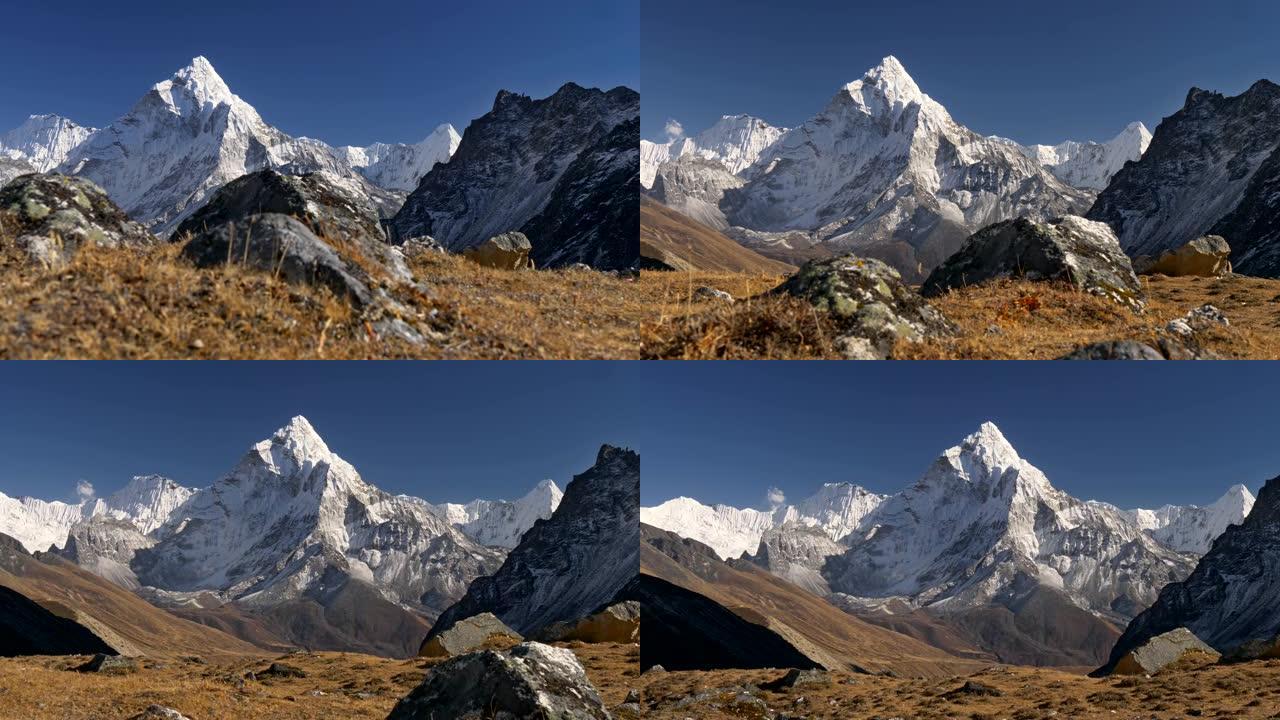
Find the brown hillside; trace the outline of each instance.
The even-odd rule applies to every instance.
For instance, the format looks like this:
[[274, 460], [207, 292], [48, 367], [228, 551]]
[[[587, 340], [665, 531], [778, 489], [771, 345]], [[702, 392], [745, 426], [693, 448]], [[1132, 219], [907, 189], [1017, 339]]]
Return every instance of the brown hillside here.
[[741, 245], [713, 229], [660, 204], [652, 199], [641, 196], [641, 256], [647, 258], [657, 260], [676, 270], [695, 270], [719, 272], [740, 272], [785, 275], [794, 271], [795, 267], [779, 261], [767, 258]]

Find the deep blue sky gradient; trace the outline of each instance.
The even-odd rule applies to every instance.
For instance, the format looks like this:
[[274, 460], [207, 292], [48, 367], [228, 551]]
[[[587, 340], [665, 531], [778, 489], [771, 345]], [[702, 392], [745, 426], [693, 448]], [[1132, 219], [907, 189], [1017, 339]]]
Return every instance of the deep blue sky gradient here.
[[642, 137], [658, 140], [668, 117], [681, 121], [689, 135], [706, 128], [723, 114], [749, 113], [778, 125], [793, 127], [820, 111], [841, 85], [858, 79], [886, 55], [897, 55], [924, 91], [949, 109], [956, 120], [983, 134], [999, 134], [1027, 143], [1109, 139], [1137, 119], [1154, 130], [1158, 121], [1181, 107], [1192, 85], [1236, 95], [1263, 77], [1280, 82], [1280, 54], [1277, 50], [1280, 4], [1271, 0], [1234, 0], [1212, 3], [1190, 0], [1077, 0], [1067, 3], [1014, 0], [851, 2], [839, 0], [797, 0], [783, 4], [767, 0], [643, 0], [641, 14], [645, 92], [642, 110]]
[[434, 502], [518, 497], [547, 477], [564, 488], [573, 475], [591, 467], [602, 442], [634, 447], [633, 415], [617, 396], [622, 374], [616, 365], [590, 363], [368, 362], [2, 363], [0, 374], [0, 490], [11, 496], [30, 495], [47, 499], [70, 499], [77, 480], [89, 480], [103, 496], [121, 487], [135, 474], [160, 473], [194, 488], [209, 485], [232, 468], [254, 442], [267, 438], [296, 414], [306, 415], [332, 450], [354, 465], [366, 480], [390, 492], [414, 494]]
[[1276, 443], [1276, 408], [1280, 406], [1280, 372], [1273, 363], [1110, 363], [998, 362], [816, 363], [639, 365], [628, 376], [645, 391], [640, 432], [635, 442], [643, 448], [642, 502], [648, 506], [684, 494], [707, 502], [759, 507], [770, 484], [782, 488], [793, 501], [809, 495], [825, 482], [852, 481], [879, 492], [896, 492], [915, 482], [938, 455], [989, 420], [995, 421], [1022, 456], [1045, 472], [1053, 484], [1079, 498], [1107, 500], [1124, 507], [1213, 502], [1232, 484], [1243, 483], [1256, 492], [1264, 481], [1280, 474], [1280, 443]]
[[258, 109], [266, 121], [291, 134], [314, 137], [336, 145], [421, 141], [440, 123], [452, 122], [460, 133], [470, 121], [488, 111], [499, 88], [543, 98], [568, 81], [607, 89], [622, 84], [639, 89], [639, 3], [635, 0], [498, 0], [489, 2], [288, 0], [225, 0], [180, 4], [163, 0], [127, 0], [105, 3], [89, 0], [7, 3], [0, 26], [0, 67], [6, 68], [0, 100], [0, 132], [18, 126], [29, 114], [58, 113], [84, 125], [100, 127], [123, 115], [153, 84], [167, 79], [197, 55], [207, 56], [234, 92]]

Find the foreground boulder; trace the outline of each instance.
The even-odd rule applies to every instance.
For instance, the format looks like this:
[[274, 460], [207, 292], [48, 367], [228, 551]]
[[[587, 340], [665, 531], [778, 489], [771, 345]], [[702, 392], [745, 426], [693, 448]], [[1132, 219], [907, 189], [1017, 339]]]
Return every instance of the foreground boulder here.
[[1158, 350], [1144, 343], [1131, 340], [1121, 340], [1119, 341], [1108, 341], [1090, 344], [1079, 348], [1059, 359], [1066, 360], [1165, 360], [1164, 355]]
[[532, 246], [527, 237], [519, 232], [508, 232], [490, 238], [484, 242], [464, 250], [463, 255], [468, 259], [483, 266], [506, 270], [533, 269], [534, 265], [530, 257]]
[[1134, 266], [1138, 273], [1143, 275], [1190, 276], [1212, 277], [1228, 275], [1232, 272], [1232, 265], [1230, 261], [1231, 248], [1223, 236], [1209, 235], [1191, 241], [1179, 248], [1165, 251], [1157, 258], [1142, 255], [1134, 260]]
[[1142, 675], [1152, 675], [1191, 652], [1201, 652], [1217, 657], [1218, 653], [1186, 628], [1178, 628], [1151, 638], [1141, 645], [1132, 649], [1118, 660], [1111, 670], [1111, 674]]
[[640, 623], [640, 606], [638, 601], [627, 601], [612, 605], [577, 621], [553, 623], [539, 632], [539, 638], [549, 642], [554, 641], [596, 643], [634, 643], [639, 641]]
[[373, 296], [367, 284], [358, 276], [359, 270], [342, 259], [332, 247], [320, 239], [303, 223], [288, 215], [269, 213], [250, 216], [242, 221], [229, 222], [195, 236], [184, 247], [182, 253], [198, 267], [207, 268], [230, 264], [242, 264], [272, 273], [290, 283], [325, 287], [357, 306], [367, 306], [372, 300]]
[[859, 359], [881, 359], [889, 356], [897, 342], [919, 342], [928, 338], [949, 336], [956, 333], [956, 327], [919, 295], [904, 285], [898, 272], [881, 261], [846, 255], [836, 258], [808, 263], [772, 292], [805, 299], [819, 309], [829, 312], [841, 327], [843, 335], [835, 341], [847, 357]]
[[922, 287], [921, 293], [927, 297], [938, 296], [951, 290], [1000, 278], [1014, 278], [1035, 281], [1058, 281], [1067, 282], [1086, 292], [1107, 298], [1137, 311], [1145, 309], [1146, 299], [1130, 260], [1121, 248], [1113, 231], [1107, 225], [1074, 216], [1067, 216], [1047, 223], [1039, 223], [1023, 218], [994, 224], [979, 231], [968, 238], [959, 250], [931, 273]]
[[582, 666], [570, 650], [534, 643], [524, 643], [507, 652], [483, 651], [453, 658], [433, 668], [419, 686], [395, 706], [387, 720], [432, 720], [442, 718], [538, 718], [548, 720], [605, 720], [610, 717], [597, 691], [590, 683]]
[[1247, 641], [1225, 653], [1220, 660], [1224, 663], [1235, 663], [1261, 660], [1280, 659], [1280, 634], [1269, 639], [1255, 639]]
[[8, 242], [12, 237], [34, 262], [50, 267], [65, 263], [85, 244], [113, 247], [127, 246], [142, 247], [158, 243], [158, 239], [138, 223], [131, 221], [119, 207], [114, 204], [100, 187], [87, 179], [58, 175], [33, 175], [20, 176], [0, 189], [0, 242]]
[[471, 617], [458, 622], [447, 630], [425, 641], [420, 648], [419, 655], [425, 657], [450, 657], [473, 651], [492, 639], [505, 638], [518, 642], [524, 639], [494, 615], [486, 612]]

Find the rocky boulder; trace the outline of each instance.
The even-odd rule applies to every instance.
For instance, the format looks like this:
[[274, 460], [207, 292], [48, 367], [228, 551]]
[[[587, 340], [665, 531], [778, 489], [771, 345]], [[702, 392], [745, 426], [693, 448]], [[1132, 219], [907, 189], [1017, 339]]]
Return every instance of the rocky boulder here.
[[25, 250], [32, 261], [50, 267], [66, 263], [82, 245], [92, 244], [108, 247], [132, 246], [141, 247], [159, 243], [158, 239], [141, 225], [130, 220], [121, 209], [112, 202], [101, 188], [87, 179], [58, 175], [33, 175], [20, 176], [0, 189], [0, 242], [14, 242]]
[[1134, 648], [1120, 658], [1111, 670], [1111, 674], [1142, 675], [1152, 675], [1191, 652], [1201, 652], [1217, 657], [1218, 653], [1186, 628], [1177, 628], [1151, 638], [1141, 645]]
[[1130, 340], [1121, 340], [1095, 343], [1083, 346], [1059, 359], [1065, 360], [1166, 360], [1160, 351], [1144, 343]]
[[956, 333], [956, 327], [919, 295], [904, 285], [898, 272], [881, 261], [848, 255], [837, 258], [810, 262], [770, 293], [802, 298], [835, 318], [843, 333], [835, 342], [851, 358], [868, 359], [888, 357], [897, 342], [919, 342], [928, 338], [948, 336]]
[[1227, 275], [1232, 272], [1232, 265], [1230, 261], [1231, 248], [1222, 236], [1210, 235], [1195, 239], [1176, 249], [1166, 251], [1157, 258], [1146, 256], [1140, 256], [1134, 260], [1134, 268], [1141, 275], [1192, 276], [1212, 277]]
[[154, 704], [149, 706], [142, 712], [131, 717], [130, 720], [190, 720], [176, 710], [163, 706]]
[[640, 623], [640, 604], [635, 601], [626, 601], [609, 606], [575, 622], [559, 622], [551, 624], [539, 632], [539, 637], [546, 641], [578, 641], [588, 643], [634, 643], [639, 641]]
[[136, 672], [138, 668], [137, 662], [133, 658], [124, 656], [100, 653], [95, 655], [87, 662], [75, 668], [79, 672], [89, 672], [109, 674], [127, 674]]
[[421, 684], [395, 706], [386, 720], [429, 720], [437, 718], [539, 718], [547, 720], [606, 720], [610, 717], [597, 691], [590, 683], [582, 666], [571, 651], [531, 642], [518, 645], [507, 653], [488, 650], [452, 658], [432, 669]]
[[532, 249], [531, 243], [522, 232], [507, 232], [490, 238], [484, 242], [464, 250], [463, 255], [468, 259], [483, 266], [508, 270], [533, 269], [534, 265], [529, 256]]
[[447, 630], [423, 642], [418, 654], [424, 657], [452, 657], [475, 650], [491, 640], [503, 638], [520, 642], [523, 638], [491, 613], [486, 612], [465, 619], [456, 623]]
[[358, 267], [348, 263], [328, 244], [321, 240], [304, 224], [296, 218], [284, 214], [266, 213], [219, 225], [210, 231], [201, 231], [184, 246], [182, 254], [198, 267], [207, 268], [231, 264], [243, 264], [276, 275], [289, 283], [325, 287], [359, 307], [371, 304], [373, 296]]
[[1255, 639], [1247, 641], [1225, 653], [1220, 660], [1224, 663], [1235, 663], [1259, 660], [1280, 659], [1280, 635], [1267, 639]]
[[1137, 311], [1145, 309], [1146, 299], [1130, 260], [1121, 248], [1115, 234], [1107, 225], [1074, 216], [1067, 216], [1043, 223], [1021, 218], [988, 226], [969, 237], [957, 252], [935, 269], [924, 282], [921, 292], [925, 297], [934, 297], [951, 290], [999, 278], [1067, 282], [1086, 292], [1107, 298]]

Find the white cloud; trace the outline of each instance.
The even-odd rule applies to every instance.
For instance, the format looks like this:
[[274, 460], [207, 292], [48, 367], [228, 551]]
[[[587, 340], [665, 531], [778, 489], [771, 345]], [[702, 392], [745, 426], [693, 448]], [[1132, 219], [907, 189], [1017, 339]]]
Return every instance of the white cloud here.
[[785, 493], [780, 489], [776, 487], [770, 487], [766, 493], [766, 501], [769, 508], [776, 508], [785, 504], [786, 500]]
[[668, 140], [676, 140], [684, 135], [684, 130], [682, 124], [678, 121], [674, 119], [668, 119], [664, 127]]
[[81, 500], [88, 500], [93, 498], [95, 494], [94, 486], [89, 482], [82, 480], [77, 482], [76, 490], [77, 497]]

